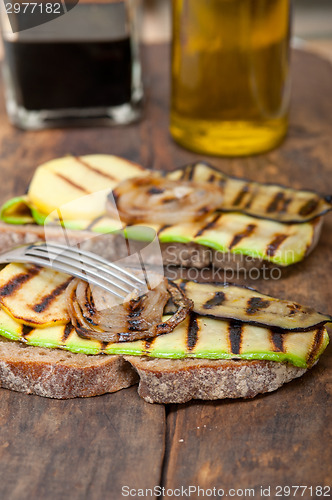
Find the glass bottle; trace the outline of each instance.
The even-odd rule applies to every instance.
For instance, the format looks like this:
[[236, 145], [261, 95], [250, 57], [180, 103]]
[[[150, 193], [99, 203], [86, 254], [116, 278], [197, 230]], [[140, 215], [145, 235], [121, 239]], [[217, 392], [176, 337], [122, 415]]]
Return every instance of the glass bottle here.
[[287, 133], [290, 90], [289, 54], [290, 24], [290, 0], [173, 0], [172, 86], [170, 128], [173, 138], [184, 147], [200, 153], [231, 156], [246, 155], [264, 152], [278, 145]]
[[3, 67], [7, 110], [10, 121], [23, 129], [33, 129], [72, 125], [117, 124], [125, 124], [136, 120], [141, 115], [142, 90], [141, 69], [139, 55], [138, 33], [139, 0], [42, 0], [36, 3], [14, 2], [5, 2], [1, 4], [1, 23], [5, 52], [5, 58]]

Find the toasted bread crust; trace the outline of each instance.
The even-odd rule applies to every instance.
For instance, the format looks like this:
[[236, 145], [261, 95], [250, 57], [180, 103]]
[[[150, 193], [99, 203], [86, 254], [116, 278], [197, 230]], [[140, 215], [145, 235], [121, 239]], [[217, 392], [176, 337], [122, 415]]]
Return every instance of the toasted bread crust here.
[[138, 372], [140, 379], [138, 391], [140, 396], [149, 403], [183, 403], [193, 399], [211, 400], [229, 398], [251, 398], [260, 393], [271, 392], [295, 378], [302, 376], [307, 370], [285, 363], [279, 363], [270, 361], [218, 360], [196, 359], [160, 359], [144, 357], [124, 356]]
[[138, 381], [137, 375], [129, 363], [120, 356], [74, 354], [60, 349], [52, 349], [27, 346], [21, 343], [7, 340], [0, 337], [0, 387], [30, 394], [59, 399], [65, 399], [77, 397], [88, 397], [116, 391], [134, 384]]

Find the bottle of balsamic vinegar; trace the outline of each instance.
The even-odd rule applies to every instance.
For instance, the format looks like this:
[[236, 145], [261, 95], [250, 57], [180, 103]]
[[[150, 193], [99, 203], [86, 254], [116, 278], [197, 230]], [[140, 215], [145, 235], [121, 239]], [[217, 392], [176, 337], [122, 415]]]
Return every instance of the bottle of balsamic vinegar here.
[[[68, 125], [85, 125], [90, 123], [123, 124], [136, 120], [140, 116], [142, 96], [142, 88], [137, 33], [137, 13], [138, 5], [136, 0], [115, 1], [111, 0], [82, 0], [71, 3], [43, 2], [37, 4], [33, 13], [18, 7], [22, 4], [14, 3], [10, 12], [7, 3], [1, 13], [3, 38], [5, 50], [4, 75], [5, 79], [7, 112], [12, 123], [22, 128], [31, 129]], [[63, 11], [63, 5], [67, 5], [67, 10]]]

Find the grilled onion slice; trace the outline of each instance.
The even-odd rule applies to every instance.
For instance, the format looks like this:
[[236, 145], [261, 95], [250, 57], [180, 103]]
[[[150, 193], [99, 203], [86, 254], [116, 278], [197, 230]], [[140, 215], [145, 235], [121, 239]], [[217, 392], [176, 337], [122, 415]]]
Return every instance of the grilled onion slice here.
[[108, 195], [107, 210], [111, 216], [119, 216], [122, 221], [128, 224], [146, 222], [164, 225], [175, 224], [181, 222], [190, 222], [198, 220], [220, 207], [222, 203], [222, 191], [220, 187], [207, 182], [175, 181], [155, 175], [131, 178], [121, 183]]
[[[78, 279], [74, 279], [67, 288], [68, 309], [71, 320], [78, 334], [82, 337], [107, 342], [120, 342], [151, 338], [171, 331], [186, 318], [193, 305], [192, 301], [186, 297], [177, 285], [163, 278], [156, 286], [143, 293], [137, 290], [126, 297], [122, 304], [110, 294], [97, 287], [91, 288], [89, 284]], [[165, 322], [161, 322], [164, 308], [170, 296], [177, 309], [174, 315]]]

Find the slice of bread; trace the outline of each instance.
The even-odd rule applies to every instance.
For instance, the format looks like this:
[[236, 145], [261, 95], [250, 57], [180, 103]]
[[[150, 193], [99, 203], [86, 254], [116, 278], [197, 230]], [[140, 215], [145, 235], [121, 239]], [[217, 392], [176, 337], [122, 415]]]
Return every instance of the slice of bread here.
[[138, 377], [131, 365], [120, 356], [74, 354], [64, 350], [34, 347], [0, 337], [0, 387], [30, 394], [59, 399], [65, 399], [77, 397], [89, 397], [117, 391], [137, 383]]
[[303, 368], [299, 368], [287, 363], [282, 363], [270, 361], [256, 360], [251, 361], [237, 360], [179, 359], [161, 359], [131, 356], [124, 357], [137, 371], [140, 378], [138, 393], [144, 400], [150, 403], [183, 403], [193, 399], [211, 400], [229, 398], [251, 398], [260, 393], [271, 392], [295, 378], [302, 376], [307, 370]]

